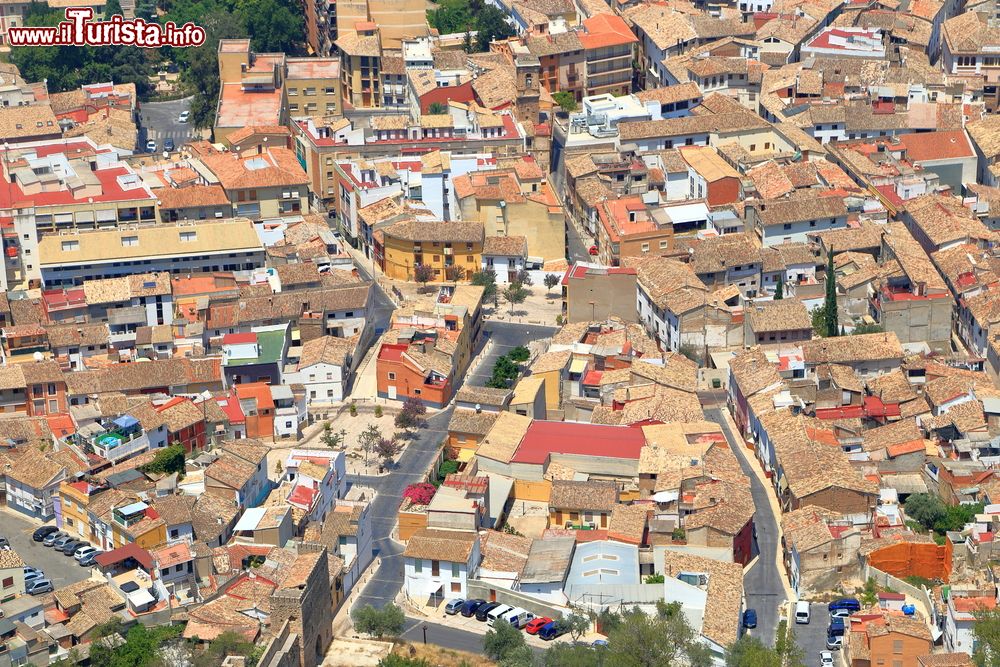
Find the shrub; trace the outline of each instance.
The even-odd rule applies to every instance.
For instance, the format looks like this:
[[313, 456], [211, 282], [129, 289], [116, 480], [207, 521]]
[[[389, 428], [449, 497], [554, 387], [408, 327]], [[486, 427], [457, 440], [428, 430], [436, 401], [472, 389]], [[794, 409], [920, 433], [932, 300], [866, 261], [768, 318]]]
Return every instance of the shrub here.
[[383, 410], [381, 406], [380, 405], [376, 405], [374, 412], [374, 416], [377, 418], [381, 418], [383, 415]]
[[403, 493], [403, 498], [409, 499], [412, 503], [420, 505], [428, 505], [436, 492], [436, 487], [429, 483], [417, 483], [407, 486]]

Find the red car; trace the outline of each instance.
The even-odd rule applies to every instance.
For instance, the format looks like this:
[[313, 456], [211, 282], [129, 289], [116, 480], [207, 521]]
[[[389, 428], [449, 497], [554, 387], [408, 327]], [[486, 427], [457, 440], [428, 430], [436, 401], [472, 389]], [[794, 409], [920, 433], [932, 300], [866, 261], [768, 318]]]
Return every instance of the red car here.
[[540, 617], [532, 620], [525, 626], [525, 630], [528, 634], [535, 635], [538, 633], [541, 628], [552, 621], [552, 619], [547, 617]]

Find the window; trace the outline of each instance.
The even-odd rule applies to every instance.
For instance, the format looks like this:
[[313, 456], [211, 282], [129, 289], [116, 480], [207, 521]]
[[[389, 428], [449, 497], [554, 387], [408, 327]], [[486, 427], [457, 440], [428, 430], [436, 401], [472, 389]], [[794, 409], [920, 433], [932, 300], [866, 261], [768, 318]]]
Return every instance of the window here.
[[13, 581], [14, 581], [13, 577], [5, 577], [2, 582], [3, 588], [8, 588], [12, 586], [13, 586]]
[[391, 380], [395, 380], [396, 378], [396, 374], [393, 372], [389, 372], [388, 375], [388, 379]]
[[293, 425], [293, 422], [291, 421], [287, 421], [285, 422], [285, 426], [287, 429], [291, 429]]
[[665, 249], [668, 247], [668, 243], [666, 240], [663, 240], [659, 241], [659, 248], [661, 249]]
[[416, 395], [420, 395], [422, 392], [422, 390], [420, 389], [414, 389], [414, 394]]
[[138, 236], [122, 236], [121, 241], [123, 247], [131, 247], [139, 245], [139, 240]]
[[451, 585], [451, 592], [456, 593], [460, 593], [461, 591], [461, 583], [459, 582], [452, 582]]
[[171, 529], [170, 531], [170, 535], [171, 539], [175, 539], [179, 537], [179, 530], [177, 529]]
[[62, 251], [74, 251], [79, 250], [79, 241], [74, 240], [72, 241], [62, 241], [61, 246]]
[[181, 242], [191, 242], [196, 241], [197, 235], [195, 231], [182, 231], [179, 236]]
[[649, 243], [642, 243], [641, 246], [641, 251], [644, 252], [648, 252], [650, 248]]
[[56, 393], [56, 385], [53, 383], [49, 383], [47, 388], [49, 396], [57, 394]]
[[792, 225], [788, 223], [786, 223], [783, 225], [783, 229], [786, 231], [791, 229]]
[[903, 640], [893, 640], [893, 654], [901, 654], [903, 651]]

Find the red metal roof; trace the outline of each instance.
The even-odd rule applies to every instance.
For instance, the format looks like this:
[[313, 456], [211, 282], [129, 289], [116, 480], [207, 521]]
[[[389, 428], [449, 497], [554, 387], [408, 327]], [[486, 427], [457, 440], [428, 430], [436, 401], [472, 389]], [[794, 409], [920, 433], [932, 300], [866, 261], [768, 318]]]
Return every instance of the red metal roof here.
[[517, 450], [512, 458], [513, 462], [533, 464], [543, 464], [552, 453], [630, 459], [637, 460], [645, 443], [645, 439], [641, 429], [628, 427], [545, 421], [534, 421], [528, 428]]
[[257, 337], [256, 333], [251, 332], [249, 333], [236, 333], [223, 335], [222, 343], [225, 345], [231, 345], [253, 343], [257, 343]]
[[95, 558], [95, 562], [102, 567], [107, 567], [124, 561], [130, 558], [138, 562], [143, 568], [149, 572], [153, 570], [153, 561], [150, 552], [132, 543], [122, 547], [100, 554]]

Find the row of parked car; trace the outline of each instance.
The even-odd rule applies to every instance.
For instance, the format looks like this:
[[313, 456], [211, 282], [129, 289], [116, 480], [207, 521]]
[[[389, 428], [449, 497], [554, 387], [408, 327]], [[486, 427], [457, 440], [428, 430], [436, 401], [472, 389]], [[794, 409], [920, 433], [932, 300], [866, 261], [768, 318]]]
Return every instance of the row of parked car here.
[[529, 634], [536, 635], [547, 641], [555, 639], [565, 633], [564, 629], [552, 619], [548, 617], [537, 617], [532, 613], [522, 608], [495, 602], [488, 602], [482, 599], [452, 599], [446, 604], [445, 613], [449, 615], [455, 615], [460, 614], [467, 618], [475, 616], [476, 620], [486, 623], [492, 627], [498, 619], [506, 621], [513, 627], [524, 630]]
[[72, 555], [81, 566], [90, 567], [94, 565], [96, 559], [103, 551], [85, 541], [75, 538], [53, 526], [44, 526], [34, 531], [33, 540], [41, 543], [45, 546], [53, 548], [67, 556]]
[[[830, 615], [830, 620], [827, 630], [827, 640], [826, 645], [827, 649], [834, 650], [840, 649], [843, 645], [846, 632], [846, 626], [845, 619], [851, 615], [860, 611], [861, 605], [857, 599], [851, 598], [842, 598], [828, 603], [828, 611]], [[808, 601], [797, 601], [795, 609], [795, 623], [800, 624], [808, 624], [810, 620], [810, 607]]]

